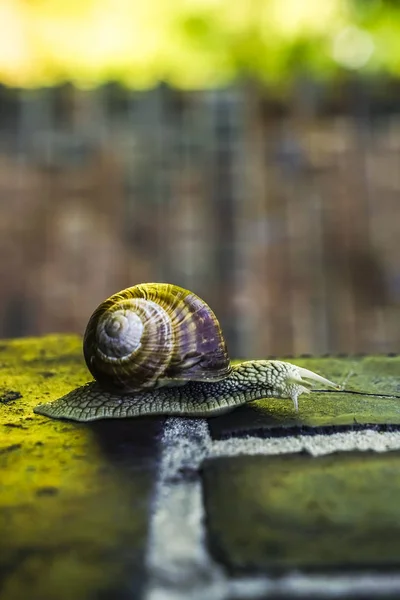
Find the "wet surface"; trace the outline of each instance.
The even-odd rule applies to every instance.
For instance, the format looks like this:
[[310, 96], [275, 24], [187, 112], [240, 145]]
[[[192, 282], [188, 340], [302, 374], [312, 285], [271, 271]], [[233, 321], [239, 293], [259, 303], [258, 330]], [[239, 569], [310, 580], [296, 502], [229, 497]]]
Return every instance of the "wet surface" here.
[[357, 428], [367, 425], [391, 426], [400, 427], [400, 358], [396, 356], [386, 357], [328, 358], [300, 359], [290, 361], [298, 365], [314, 371], [336, 382], [345, 384], [345, 389], [353, 393], [335, 392], [313, 392], [308, 395], [304, 394], [299, 397], [299, 412], [296, 413], [290, 400], [278, 400], [272, 399], [257, 401], [222, 416], [210, 419], [209, 426], [213, 439], [220, 439], [234, 435], [256, 434], [261, 435], [287, 435], [290, 429], [305, 432], [322, 429], [326, 432], [349, 428]]
[[206, 460], [203, 469], [204, 493], [207, 516], [207, 526], [209, 546], [214, 558], [236, 573], [244, 571], [273, 573], [289, 569], [312, 570], [348, 570], [369, 569], [386, 571], [400, 568], [400, 453], [375, 454], [370, 452], [349, 452], [314, 458], [303, 454], [279, 456], [244, 456]]
[[[76, 337], [51, 336], [37, 340], [18, 340], [7, 345], [1, 356], [2, 365], [0, 397], [10, 397], [9, 390], [20, 395], [0, 405], [0, 599], [5, 600], [24, 598], [47, 600], [60, 599], [139, 598], [145, 580], [143, 562], [147, 539], [150, 506], [158, 457], [158, 445], [163, 419], [148, 419], [104, 422], [86, 425], [55, 421], [34, 415], [31, 408], [40, 401], [53, 398], [86, 381], [87, 375], [80, 352], [81, 341]], [[47, 375], [47, 362], [54, 362], [55, 356], [60, 356], [60, 361], [51, 377]]]

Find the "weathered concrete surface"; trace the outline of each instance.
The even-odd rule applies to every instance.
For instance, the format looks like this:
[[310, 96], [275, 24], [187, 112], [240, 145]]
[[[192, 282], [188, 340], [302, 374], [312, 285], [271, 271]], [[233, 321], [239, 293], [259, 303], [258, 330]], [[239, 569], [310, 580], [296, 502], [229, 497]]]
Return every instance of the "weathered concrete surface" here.
[[147, 535], [149, 506], [157, 451], [157, 438], [161, 420], [150, 420], [100, 423], [90, 426], [47, 419], [33, 414], [32, 409], [40, 401], [55, 398], [89, 379], [81, 354], [81, 340], [74, 336], [50, 336], [39, 339], [26, 339], [0, 343], [0, 600], [55, 600], [139, 597], [143, 579], [143, 561]]
[[[99, 422], [91, 425], [52, 420], [33, 414], [33, 407], [40, 402], [55, 399], [89, 379], [81, 351], [81, 340], [74, 336], [50, 336], [39, 339], [0, 342], [0, 600], [107, 599], [140, 598], [145, 577], [144, 550], [147, 543], [150, 503], [158, 454], [158, 441], [164, 419], [137, 419]], [[399, 358], [377, 359], [300, 359], [295, 362], [340, 383], [352, 371], [346, 387], [389, 394], [390, 398], [317, 393], [300, 397], [300, 411], [295, 419], [313, 419], [317, 427], [333, 417], [335, 427], [343, 423], [343, 415], [353, 423], [356, 418], [362, 424], [362, 414], [369, 423], [372, 415], [380, 423], [399, 423]], [[259, 415], [263, 429], [271, 418], [276, 432], [292, 425], [294, 413], [290, 400], [256, 402], [248, 412]], [[178, 470], [184, 479], [182, 488], [191, 493], [198, 482], [198, 470], [183, 461]], [[175, 496], [171, 495], [170, 511], [167, 515], [162, 507], [152, 524], [170, 523], [172, 514], [182, 515], [172, 501], [180, 493], [178, 487]], [[186, 529], [193, 520], [190, 501], [186, 506]], [[231, 414], [239, 416], [238, 430], [243, 431], [240, 409]], [[157, 533], [163, 548], [163, 527]], [[219, 419], [209, 419], [209, 425], [220, 423]], [[179, 422], [186, 432], [187, 422], [183, 419]], [[167, 472], [159, 480], [169, 483]], [[202, 510], [199, 491], [196, 502]], [[257, 499], [253, 489], [252, 503]], [[368, 446], [375, 448], [376, 439]], [[294, 491], [292, 482], [288, 495]]]
[[242, 456], [210, 459], [204, 462], [204, 491], [210, 546], [216, 558], [232, 570], [257, 570], [268, 572], [296, 569], [361, 569], [386, 570], [400, 567], [400, 453], [375, 454], [368, 452], [347, 452], [328, 456], [312, 457], [302, 454], [279, 456]]
[[[359, 450], [381, 453], [400, 448], [400, 431], [381, 432], [368, 429], [335, 433], [328, 435], [298, 435], [287, 437], [240, 437], [213, 441], [209, 435], [207, 422], [202, 419], [184, 419], [170, 417], [165, 424], [162, 442], [163, 453], [157, 486], [155, 510], [152, 517], [148, 553], [148, 563], [150, 567], [149, 593], [144, 600], [217, 600], [226, 599], [259, 600], [263, 598], [286, 598], [321, 599], [342, 598], [354, 600], [384, 598], [400, 598], [400, 572], [350, 569], [344, 572], [335, 570], [328, 572], [323, 568], [310, 572], [288, 570], [280, 578], [266, 569], [249, 568], [247, 574], [233, 568], [229, 573], [218, 560], [221, 555], [214, 552], [214, 562], [207, 551], [206, 539], [207, 515], [203, 503], [204, 496], [199, 470], [206, 459], [229, 456], [234, 458], [245, 455], [271, 455], [297, 453], [307, 461], [307, 454], [315, 456]], [[234, 526], [246, 516], [246, 524], [250, 523], [245, 506], [241, 506], [234, 518]], [[250, 527], [248, 532], [243, 532], [243, 547], [251, 545], [254, 533]], [[260, 497], [258, 481], [249, 506]], [[232, 515], [229, 497], [226, 501], [226, 513]], [[268, 481], [262, 481], [262, 486], [266, 486]]]
[[274, 431], [281, 434], [288, 428], [302, 429], [306, 428], [313, 429], [324, 427], [332, 428], [365, 425], [400, 425], [400, 356], [383, 356], [381, 357], [335, 358], [315, 358], [290, 360], [296, 364], [316, 372], [339, 384], [345, 383], [344, 388], [352, 393], [331, 391], [327, 392], [313, 392], [308, 395], [304, 394], [299, 397], [299, 412], [295, 413], [291, 401], [270, 399], [254, 402], [235, 411], [209, 421], [211, 434], [215, 440], [233, 435], [245, 435], [264, 432], [269, 435]]

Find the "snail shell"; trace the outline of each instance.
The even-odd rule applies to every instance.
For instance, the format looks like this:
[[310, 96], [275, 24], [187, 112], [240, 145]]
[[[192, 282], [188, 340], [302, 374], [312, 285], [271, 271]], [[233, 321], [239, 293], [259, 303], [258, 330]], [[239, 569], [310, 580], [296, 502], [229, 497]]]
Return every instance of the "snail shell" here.
[[88, 370], [104, 389], [122, 393], [129, 393], [138, 389], [180, 385], [190, 381], [220, 381], [232, 371], [226, 345], [216, 316], [207, 304], [194, 293], [172, 284], [146, 283], [125, 289], [115, 294], [100, 304], [91, 317], [85, 331], [83, 349]]

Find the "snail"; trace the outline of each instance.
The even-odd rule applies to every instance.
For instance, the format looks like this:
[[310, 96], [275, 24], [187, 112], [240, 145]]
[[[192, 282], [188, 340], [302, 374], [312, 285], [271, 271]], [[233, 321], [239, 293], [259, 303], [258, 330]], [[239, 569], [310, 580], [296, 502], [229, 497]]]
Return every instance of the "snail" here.
[[84, 335], [83, 346], [84, 357], [88, 368], [95, 380], [82, 386], [51, 402], [37, 405], [35, 413], [55, 418], [88, 421], [107, 418], [117, 418], [167, 414], [171, 415], [207, 417], [223, 413], [252, 401], [269, 397], [291, 399], [297, 412], [299, 395], [310, 390], [313, 382], [336, 388], [335, 384], [311, 371], [293, 364], [274, 360], [254, 360], [232, 365], [218, 320], [209, 306], [195, 294], [176, 285], [161, 283], [144, 283], [120, 291], [101, 303], [90, 318]]

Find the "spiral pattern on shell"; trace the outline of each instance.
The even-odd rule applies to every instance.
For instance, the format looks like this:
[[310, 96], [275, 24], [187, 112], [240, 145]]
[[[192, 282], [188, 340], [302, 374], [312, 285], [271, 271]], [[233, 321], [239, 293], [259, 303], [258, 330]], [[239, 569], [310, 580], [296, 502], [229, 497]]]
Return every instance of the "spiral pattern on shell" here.
[[178, 385], [190, 380], [205, 381], [217, 381], [225, 377], [231, 370], [227, 348], [216, 316], [207, 304], [192, 292], [171, 284], [148, 283], [125, 289], [101, 303], [90, 318], [84, 337], [84, 354], [87, 366], [95, 379], [106, 389], [128, 393], [136, 389]]

